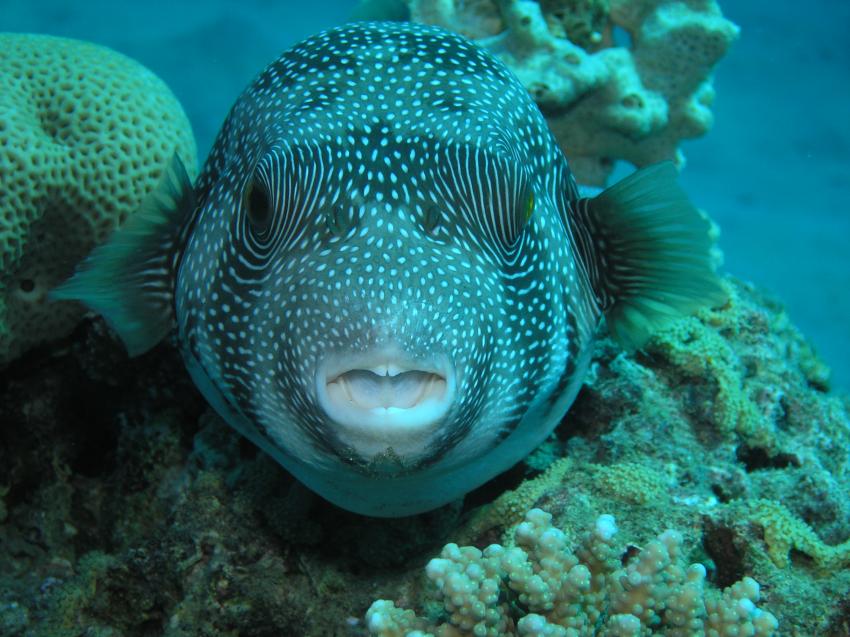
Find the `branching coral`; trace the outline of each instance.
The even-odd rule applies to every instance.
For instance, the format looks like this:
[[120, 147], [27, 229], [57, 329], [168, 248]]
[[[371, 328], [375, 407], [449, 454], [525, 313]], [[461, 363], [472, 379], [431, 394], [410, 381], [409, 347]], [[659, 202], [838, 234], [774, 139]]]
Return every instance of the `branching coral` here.
[[760, 586], [748, 577], [719, 592], [705, 584], [706, 569], [697, 563], [686, 567], [682, 554], [682, 536], [676, 531], [667, 530], [622, 563], [622, 549], [615, 543], [616, 523], [611, 515], [600, 515], [591, 529], [584, 535], [575, 551], [570, 550], [567, 534], [551, 525], [551, 514], [533, 508], [515, 530], [516, 547], [505, 547], [494, 543], [483, 551], [448, 543], [439, 557], [430, 561], [425, 571], [443, 608], [438, 618], [425, 619], [386, 600], [375, 601], [367, 613], [367, 622], [373, 637], [416, 637], [511, 636], [557, 637], [666, 635], [676, 637], [697, 635], [767, 637], [775, 632], [778, 623], [772, 614], [757, 607]]
[[712, 69], [738, 35], [738, 28], [723, 17], [715, 0], [478, 0], [407, 0], [413, 20], [439, 25], [463, 33], [504, 61], [518, 76], [539, 104], [581, 183], [603, 185], [616, 160], [625, 160], [640, 166], [666, 159], [683, 162], [679, 141], [704, 134], [712, 126]]

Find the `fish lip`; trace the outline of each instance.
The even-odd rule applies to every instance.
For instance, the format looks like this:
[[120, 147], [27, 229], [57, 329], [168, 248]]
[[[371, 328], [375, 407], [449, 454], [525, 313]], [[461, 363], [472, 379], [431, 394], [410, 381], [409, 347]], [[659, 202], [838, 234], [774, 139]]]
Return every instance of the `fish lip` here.
[[[341, 352], [326, 356], [317, 369], [315, 386], [319, 405], [332, 425], [339, 440], [365, 460], [389, 453], [409, 461], [422, 456], [428, 448], [454, 402], [456, 390], [456, 374], [454, 366], [447, 355], [432, 356], [426, 359], [408, 355], [401, 348], [392, 345], [358, 353]], [[355, 388], [361, 386], [385, 388], [403, 384], [408, 390], [397, 392], [402, 396], [391, 395], [392, 402], [398, 398], [403, 403], [396, 405], [384, 405], [364, 404]]]
[[326, 382], [333, 382], [344, 374], [354, 370], [360, 370], [369, 371], [379, 376], [385, 376], [394, 377], [406, 372], [415, 371], [434, 374], [446, 378], [448, 370], [446, 365], [423, 361], [415, 361], [393, 354], [385, 354], [379, 351], [360, 356], [353, 356], [348, 359], [336, 356], [333, 361], [324, 366], [324, 378]]

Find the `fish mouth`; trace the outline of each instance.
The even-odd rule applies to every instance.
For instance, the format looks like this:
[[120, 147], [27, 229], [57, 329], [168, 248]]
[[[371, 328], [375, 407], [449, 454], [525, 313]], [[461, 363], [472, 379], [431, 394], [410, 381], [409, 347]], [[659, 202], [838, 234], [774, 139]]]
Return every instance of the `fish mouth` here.
[[338, 354], [327, 358], [319, 368], [316, 381], [318, 402], [328, 418], [336, 425], [335, 430], [341, 441], [362, 457], [368, 459], [389, 453], [401, 459], [411, 460], [423, 454], [453, 403], [455, 392], [455, 372], [447, 357], [426, 361], [413, 359], [396, 348], [386, 348], [372, 352], [353, 354]]

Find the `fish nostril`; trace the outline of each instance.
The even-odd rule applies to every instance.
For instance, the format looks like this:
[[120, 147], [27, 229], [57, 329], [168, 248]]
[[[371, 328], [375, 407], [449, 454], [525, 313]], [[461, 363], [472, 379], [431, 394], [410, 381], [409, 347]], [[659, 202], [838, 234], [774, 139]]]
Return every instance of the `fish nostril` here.
[[341, 237], [346, 235], [352, 230], [358, 226], [360, 218], [360, 209], [351, 205], [337, 204], [329, 208], [325, 217], [326, 227], [331, 234], [336, 237]]
[[427, 207], [422, 214], [422, 226], [425, 232], [433, 237], [439, 235], [442, 228], [443, 220], [442, 212], [437, 206], [433, 205]]

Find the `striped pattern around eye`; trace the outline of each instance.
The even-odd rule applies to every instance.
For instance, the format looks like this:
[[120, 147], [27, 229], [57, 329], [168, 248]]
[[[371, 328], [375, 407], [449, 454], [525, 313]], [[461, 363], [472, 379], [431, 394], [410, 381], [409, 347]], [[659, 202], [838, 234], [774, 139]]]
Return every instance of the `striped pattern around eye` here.
[[560, 216], [567, 234], [571, 249], [576, 256], [575, 262], [577, 270], [585, 279], [595, 295], [595, 299], [590, 295], [575, 295], [574, 298], [582, 302], [582, 307], [576, 310], [580, 313], [584, 312], [584, 316], [593, 316], [599, 309], [592, 306], [594, 302], [603, 308], [609, 308], [613, 303], [613, 299], [608, 291], [611, 286], [601, 283], [605, 272], [611, 269], [605, 257], [606, 249], [596, 245], [594, 238], [602, 235], [596, 225], [593, 215], [589, 214], [590, 198], [580, 197], [574, 181], [565, 178], [561, 180], [561, 186], [556, 194]]
[[440, 164], [435, 185], [441, 196], [454, 204], [472, 230], [470, 234], [481, 249], [507, 264], [512, 264], [517, 258], [522, 230], [529, 217], [529, 202], [532, 195], [528, 176], [519, 164], [476, 148], [465, 145], [457, 145], [446, 151], [447, 159]]
[[316, 216], [316, 210], [329, 203], [330, 196], [327, 190], [327, 172], [326, 167], [329, 163], [328, 149], [323, 150], [315, 146], [296, 146], [282, 148], [276, 147], [267, 152], [257, 164], [244, 188], [263, 188], [268, 198], [271, 217], [262, 231], [257, 231], [250, 221], [244, 198], [238, 214], [235, 240], [241, 242], [247, 250], [243, 264], [250, 268], [259, 271], [264, 269], [270, 256], [295, 245], [304, 235]]

